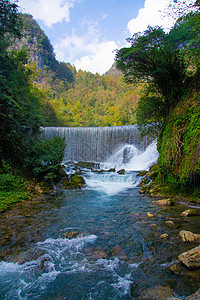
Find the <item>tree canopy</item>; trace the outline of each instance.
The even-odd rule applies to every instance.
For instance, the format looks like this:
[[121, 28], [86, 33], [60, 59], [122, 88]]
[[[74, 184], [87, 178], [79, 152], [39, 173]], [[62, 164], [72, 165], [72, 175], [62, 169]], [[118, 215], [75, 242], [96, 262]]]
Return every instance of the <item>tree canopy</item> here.
[[[190, 86], [195, 82], [199, 82], [199, 28], [200, 24], [199, 19], [199, 12], [192, 13], [179, 19], [172, 30], [166, 34], [161, 27], [149, 27], [145, 32], [135, 34], [127, 40], [131, 43], [131, 46], [119, 50], [116, 55], [116, 65], [123, 73], [127, 82], [143, 82], [147, 83], [146, 90], [138, 106], [138, 121], [140, 125], [150, 122], [158, 122], [166, 119], [170, 112], [180, 100], [183, 95]], [[145, 107], [146, 114], [142, 113]], [[152, 115], [152, 109], [154, 112]]]

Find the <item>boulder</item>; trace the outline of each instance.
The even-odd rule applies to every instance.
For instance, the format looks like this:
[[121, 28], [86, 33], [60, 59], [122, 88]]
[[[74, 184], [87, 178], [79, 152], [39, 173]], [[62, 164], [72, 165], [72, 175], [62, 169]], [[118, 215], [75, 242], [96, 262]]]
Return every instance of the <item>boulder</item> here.
[[191, 216], [195, 216], [199, 215], [199, 214], [197, 210], [198, 209], [189, 209], [181, 213], [182, 216], [187, 217]]
[[183, 230], [179, 232], [179, 238], [180, 236], [184, 243], [185, 242], [195, 242], [200, 241], [200, 234], [195, 234], [189, 231], [187, 231]]
[[174, 201], [169, 198], [170, 199], [165, 199], [154, 201], [151, 202], [154, 204], [156, 204], [160, 206], [173, 206], [174, 205]]
[[181, 262], [187, 267], [190, 269], [193, 269], [200, 268], [200, 246], [193, 248], [190, 250], [179, 255], [178, 257]]

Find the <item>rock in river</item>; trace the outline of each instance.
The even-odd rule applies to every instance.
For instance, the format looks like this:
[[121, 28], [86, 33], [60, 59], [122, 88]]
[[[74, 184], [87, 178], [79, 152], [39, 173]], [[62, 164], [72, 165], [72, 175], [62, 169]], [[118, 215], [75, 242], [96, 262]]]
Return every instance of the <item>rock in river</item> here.
[[179, 235], [183, 241], [184, 242], [195, 242], [200, 241], [200, 234], [195, 234], [189, 231], [187, 231], [183, 230], [179, 232]]
[[178, 257], [181, 262], [187, 267], [191, 269], [193, 269], [200, 268], [200, 246], [193, 248], [190, 250], [179, 255]]

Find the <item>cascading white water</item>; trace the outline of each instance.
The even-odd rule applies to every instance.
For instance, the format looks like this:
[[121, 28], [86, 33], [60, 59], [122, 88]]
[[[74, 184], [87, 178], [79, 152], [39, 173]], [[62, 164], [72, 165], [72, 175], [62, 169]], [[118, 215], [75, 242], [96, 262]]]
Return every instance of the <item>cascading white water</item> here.
[[[47, 138], [52, 138], [55, 136], [65, 137], [66, 145], [66, 149], [64, 158], [63, 162], [72, 161], [104, 162], [115, 159], [115, 163], [121, 160], [121, 164], [125, 163], [129, 163], [135, 156], [141, 155], [152, 141], [152, 138], [146, 136], [142, 138], [141, 137], [136, 125], [130, 125], [128, 126], [102, 127], [58, 127], [48, 127], [44, 128], [44, 136]], [[122, 158], [120, 157], [122, 154]]]

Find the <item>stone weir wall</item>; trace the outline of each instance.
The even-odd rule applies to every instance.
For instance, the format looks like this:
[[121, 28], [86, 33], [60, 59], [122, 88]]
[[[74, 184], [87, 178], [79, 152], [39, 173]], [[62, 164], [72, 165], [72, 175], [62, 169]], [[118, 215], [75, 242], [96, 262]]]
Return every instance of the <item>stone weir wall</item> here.
[[66, 145], [66, 149], [65, 153], [64, 162], [69, 161], [84, 161], [101, 162], [105, 162], [114, 152], [118, 150], [125, 145], [133, 145], [143, 152], [152, 140], [152, 139], [148, 137], [141, 137], [136, 125], [130, 125], [128, 126], [102, 127], [47, 127], [43, 128], [44, 136], [46, 138], [52, 138], [55, 136], [65, 137]]

